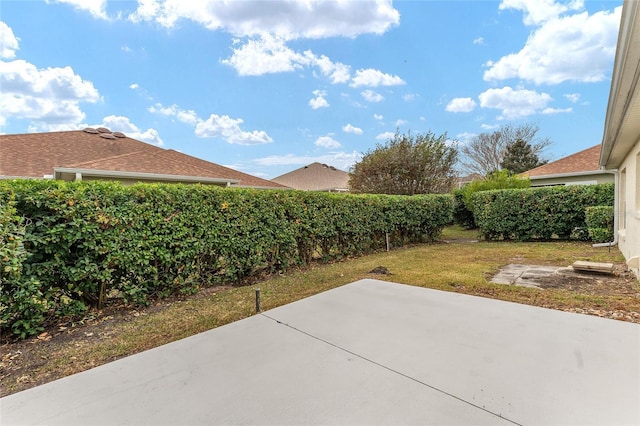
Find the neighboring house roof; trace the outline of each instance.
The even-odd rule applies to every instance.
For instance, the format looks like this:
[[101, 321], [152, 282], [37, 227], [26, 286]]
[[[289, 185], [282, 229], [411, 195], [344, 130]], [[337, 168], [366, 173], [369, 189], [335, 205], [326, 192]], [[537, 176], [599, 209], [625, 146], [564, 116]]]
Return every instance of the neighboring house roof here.
[[639, 82], [640, 66], [640, 14], [640, 1], [624, 1], [612, 78], [611, 89], [607, 109], [600, 162], [602, 166], [611, 169], [618, 168], [640, 138], [640, 86]]
[[527, 176], [533, 179], [544, 177], [563, 175], [576, 175], [602, 173], [599, 164], [601, 145], [597, 145], [571, 155], [562, 158], [553, 162], [543, 165], [522, 173], [521, 176]]
[[272, 181], [299, 190], [324, 191], [348, 191], [349, 173], [321, 163], [315, 162], [308, 165], [272, 179]]
[[457, 188], [461, 188], [465, 185], [474, 181], [479, 180], [483, 180], [484, 178], [483, 176], [477, 173], [471, 173], [471, 174], [464, 176], [456, 178], [456, 182]]
[[167, 150], [130, 138], [119, 132], [112, 133], [106, 129], [101, 128], [99, 133], [95, 130], [5, 135], [0, 135], [0, 176], [7, 177], [34, 178], [43, 178], [61, 174], [78, 172], [115, 179], [119, 178], [157, 180], [224, 183], [236, 186], [267, 188], [285, 188], [278, 184], [172, 150]]

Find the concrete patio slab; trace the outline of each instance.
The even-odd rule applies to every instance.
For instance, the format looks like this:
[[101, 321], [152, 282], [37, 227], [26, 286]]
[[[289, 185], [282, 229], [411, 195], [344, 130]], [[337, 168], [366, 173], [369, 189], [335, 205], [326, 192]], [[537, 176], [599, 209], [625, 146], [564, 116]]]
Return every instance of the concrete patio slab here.
[[0, 420], [1, 424], [419, 424], [600, 424], [605, 425], [640, 424], [640, 325], [374, 280], [362, 280], [219, 328], [1, 399]]
[[571, 270], [573, 272], [571, 268], [552, 266], [531, 265], [523, 264], [509, 264], [501, 268], [499, 272], [491, 278], [490, 282], [500, 284], [512, 285], [528, 287], [538, 287], [537, 279], [542, 278], [549, 277], [549, 276]]

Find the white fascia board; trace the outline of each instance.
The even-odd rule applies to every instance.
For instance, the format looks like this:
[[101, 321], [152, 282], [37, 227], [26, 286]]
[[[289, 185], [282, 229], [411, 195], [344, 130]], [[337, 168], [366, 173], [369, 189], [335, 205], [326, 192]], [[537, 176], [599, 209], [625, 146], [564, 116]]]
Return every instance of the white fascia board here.
[[529, 180], [537, 180], [546, 179], [561, 178], [572, 177], [589, 176], [596, 175], [609, 174], [613, 173], [612, 171], [602, 170], [598, 170], [594, 171], [574, 172], [545, 175], [533, 176], [529, 176]]
[[68, 168], [54, 168], [54, 175], [57, 179], [61, 173], [79, 173], [84, 176], [93, 177], [132, 179], [148, 180], [174, 182], [184, 182], [222, 184], [235, 184], [241, 181], [236, 179], [216, 178], [176, 175], [134, 172], [115, 171], [90, 169]]

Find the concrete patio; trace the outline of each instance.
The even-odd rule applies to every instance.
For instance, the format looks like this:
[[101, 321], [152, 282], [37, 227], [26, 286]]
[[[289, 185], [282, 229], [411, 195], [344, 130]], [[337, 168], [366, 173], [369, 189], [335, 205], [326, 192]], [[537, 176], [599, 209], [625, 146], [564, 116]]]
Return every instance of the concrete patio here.
[[3, 425], [34, 424], [84, 425], [148, 424], [421, 424], [513, 424], [640, 425], [640, 325], [374, 280], [362, 280], [279, 308], [8, 397], [0, 399], [0, 421]]

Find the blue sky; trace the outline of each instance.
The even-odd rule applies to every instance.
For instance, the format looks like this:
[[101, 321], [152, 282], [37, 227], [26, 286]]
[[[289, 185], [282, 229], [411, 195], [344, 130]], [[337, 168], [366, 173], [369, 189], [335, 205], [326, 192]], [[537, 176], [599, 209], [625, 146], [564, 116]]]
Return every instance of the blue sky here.
[[460, 145], [478, 133], [489, 132], [502, 125], [528, 122], [540, 125], [539, 137], [549, 137], [553, 143], [544, 153], [551, 161], [601, 142], [622, 1], [538, 0], [469, 1], [229, 1], [143, 0], [135, 1], [67, 0], [32, 1], [2, 0], [0, 4], [0, 133], [10, 133], [80, 129], [87, 126], [104, 126], [152, 144], [170, 148], [268, 179], [318, 160], [346, 170], [366, 151], [387, 140], [396, 131], [445, 133]]

